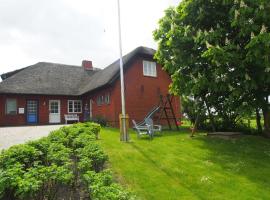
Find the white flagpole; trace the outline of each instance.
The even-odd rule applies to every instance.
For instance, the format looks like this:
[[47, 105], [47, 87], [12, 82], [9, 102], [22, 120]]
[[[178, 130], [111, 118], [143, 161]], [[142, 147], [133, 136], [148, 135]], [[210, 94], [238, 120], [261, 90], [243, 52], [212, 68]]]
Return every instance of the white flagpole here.
[[124, 141], [128, 141], [129, 140], [128, 133], [126, 127], [127, 127], [126, 120], [125, 100], [124, 85], [124, 80], [123, 67], [122, 50], [122, 45], [121, 28], [121, 24], [120, 7], [120, 0], [117, 0], [118, 6], [118, 23], [119, 39], [119, 43], [120, 61], [120, 73], [121, 91], [121, 95], [122, 113], [122, 118], [119, 119], [122, 120], [122, 123], [119, 123], [123, 126], [119, 128], [122, 128], [123, 132], [123, 139], [120, 135], [120, 139]]

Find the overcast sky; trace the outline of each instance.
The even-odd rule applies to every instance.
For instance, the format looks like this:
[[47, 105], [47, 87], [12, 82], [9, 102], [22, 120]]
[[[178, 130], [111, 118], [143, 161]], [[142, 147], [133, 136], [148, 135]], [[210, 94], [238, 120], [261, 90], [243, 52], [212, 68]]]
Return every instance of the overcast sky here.
[[[117, 0], [0, 0], [0, 74], [36, 63], [42, 61], [76, 65], [80, 65], [83, 59], [92, 60], [94, 67], [103, 68], [117, 59], [119, 55], [118, 40], [117, 13]], [[125, 54], [139, 46], [147, 46], [156, 49], [156, 45], [152, 38], [152, 32], [157, 26], [158, 21], [164, 14], [164, 10], [170, 6], [176, 6], [181, 0], [121, 0], [122, 33], [123, 53]]]

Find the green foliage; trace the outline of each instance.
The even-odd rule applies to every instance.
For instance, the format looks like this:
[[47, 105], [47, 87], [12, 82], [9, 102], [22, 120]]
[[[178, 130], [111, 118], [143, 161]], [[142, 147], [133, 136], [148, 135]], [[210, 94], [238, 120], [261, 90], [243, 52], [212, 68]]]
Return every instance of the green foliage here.
[[85, 146], [90, 142], [92, 141], [92, 142], [96, 140], [96, 135], [90, 135], [86, 133], [81, 133], [78, 137], [73, 140], [72, 145], [75, 149], [84, 147]]
[[18, 188], [19, 182], [25, 171], [23, 169], [23, 165], [19, 163], [14, 163], [14, 164], [5, 169], [0, 169], [1, 170], [0, 183], [0, 197], [2, 197], [6, 194], [8, 194], [12, 195], [12, 193], [16, 192], [16, 188]]
[[[165, 11], [165, 15], [159, 22], [159, 27], [154, 33], [154, 37], [158, 44], [158, 50], [155, 56], [157, 59], [171, 75], [173, 82], [171, 86], [171, 92], [179, 94], [182, 96], [190, 96], [200, 101], [202, 106], [206, 103], [213, 115], [217, 116], [218, 120], [222, 120], [226, 124], [231, 124], [235, 125], [240, 116], [249, 115], [257, 109], [262, 109], [264, 113], [269, 113], [270, 109], [267, 99], [270, 94], [270, 61], [269, 57], [270, 53], [270, 35], [269, 31], [270, 23], [270, 5], [268, 0], [225, 0], [221, 1], [203, 0], [183, 0], [177, 8], [170, 8]], [[264, 123], [270, 123], [268, 119]]]
[[89, 194], [90, 192], [90, 197], [91, 199], [100, 200], [106, 199], [107, 200], [128, 200], [135, 199], [135, 197], [130, 194], [130, 193], [126, 191], [120, 186], [114, 183], [113, 184], [112, 176], [110, 171], [104, 171], [100, 173], [96, 173], [92, 171], [88, 171], [88, 172], [84, 174], [83, 178], [85, 182], [88, 186]]
[[[76, 150], [76, 153], [79, 159], [83, 161], [83, 163], [82, 164], [79, 160], [79, 165], [82, 171], [86, 171], [85, 170], [90, 168], [95, 171], [98, 172], [103, 169], [103, 166], [105, 162], [108, 158], [101, 149], [99, 145], [95, 143], [90, 143], [83, 147]], [[87, 163], [91, 163], [89, 166], [85, 165]]]
[[66, 147], [62, 144], [56, 143], [51, 143], [51, 144], [48, 149], [47, 158], [47, 160], [49, 163], [53, 163], [59, 165], [59, 166], [63, 165], [70, 164], [71, 160], [70, 161], [71, 149]]
[[23, 176], [18, 179], [17, 180], [18, 185], [16, 189], [15, 196], [19, 197], [19, 199], [32, 199], [30, 198], [38, 199], [43, 198], [54, 199], [55, 192], [56, 194], [57, 192], [58, 186], [62, 184], [70, 184], [73, 178], [73, 174], [72, 171], [64, 166], [58, 166], [54, 164], [53, 164], [49, 166], [41, 166], [39, 165], [29, 169], [23, 174]]
[[[50, 133], [48, 137], [42, 138], [36, 141], [32, 141], [25, 144], [15, 146], [3, 151], [0, 155], [0, 198], [18, 200], [53, 200], [58, 198], [59, 189], [64, 187], [68, 190], [76, 190], [76, 183], [80, 182], [85, 173], [92, 173], [101, 174], [108, 157], [96, 142], [100, 129], [100, 125], [92, 123], [79, 123], [71, 126], [64, 127]], [[107, 191], [116, 199], [121, 199], [125, 193], [121, 191], [120, 186], [111, 183], [110, 185], [105, 185], [99, 190], [103, 192], [98, 195], [99, 200], [107, 197], [102, 198], [102, 195], [108, 195], [103, 191]], [[89, 193], [89, 196], [93, 195]]]
[[0, 155], [0, 167], [3, 169], [7, 169], [11, 166], [16, 165], [14, 164], [19, 163], [25, 168], [27, 168], [32, 167], [35, 161], [39, 161], [43, 153], [40, 151], [31, 146], [25, 145], [16, 145], [11, 147], [7, 150], [3, 150], [1, 154]]
[[[95, 133], [93, 134], [97, 137], [95, 138], [98, 139], [98, 135], [99, 135], [101, 129], [101, 125], [99, 123], [87, 122], [82, 124], [84, 125], [83, 126], [86, 132], [87, 131], [93, 133]], [[76, 124], [79, 125], [81, 124]]]
[[[184, 113], [193, 124], [194, 124], [196, 120], [197, 116], [198, 114], [199, 116], [199, 120], [200, 120], [199, 124], [200, 124], [205, 120], [206, 116], [206, 110], [203, 106], [199, 106], [198, 103], [193, 99], [189, 97], [182, 96], [181, 99], [181, 103], [183, 108], [182, 109], [183, 115]], [[198, 106], [200, 109], [199, 111]]]
[[108, 125], [108, 121], [105, 117], [101, 116], [98, 116], [90, 120], [93, 122], [99, 124], [103, 127], [107, 126]]
[[27, 142], [27, 146], [28, 144], [31, 148], [32, 147], [40, 152], [41, 152], [42, 156], [41, 161], [43, 158], [45, 163], [45, 158], [48, 152], [48, 150], [52, 141], [49, 140], [48, 137], [44, 137], [38, 140], [32, 141]]
[[[242, 118], [234, 124], [225, 124], [224, 121], [219, 120], [215, 120], [215, 125], [216, 131], [221, 131], [225, 130], [233, 132], [240, 132], [248, 135], [249, 134], [257, 134], [256, 126], [254, 127], [248, 126], [248, 124], [243, 122], [243, 120]], [[208, 131], [212, 131], [212, 127], [209, 120], [204, 120], [204, 121], [200, 123], [198, 128], [201, 130]]]
[[68, 185], [72, 182], [73, 174], [70, 167], [71, 163], [70, 154], [71, 150], [67, 148], [62, 144], [51, 141], [47, 138], [42, 138], [42, 139], [26, 144], [14, 146], [2, 152], [0, 162], [0, 169], [2, 173], [0, 181], [0, 196], [12, 199], [42, 199], [46, 197], [49, 199], [54, 199], [54, 196], [58, 189], [58, 185]]
[[67, 139], [68, 133], [67, 133], [64, 131], [69, 129], [65, 127], [62, 128], [58, 129], [60, 130], [53, 131], [49, 134], [48, 139], [50, 142], [57, 143], [61, 143], [66, 145], [67, 147], [69, 143], [68, 137]]

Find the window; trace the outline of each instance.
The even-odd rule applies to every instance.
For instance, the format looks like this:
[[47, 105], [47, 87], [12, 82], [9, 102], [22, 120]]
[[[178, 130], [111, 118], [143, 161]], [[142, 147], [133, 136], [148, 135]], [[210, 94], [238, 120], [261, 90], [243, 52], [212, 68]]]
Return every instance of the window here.
[[81, 113], [82, 111], [82, 104], [81, 100], [68, 100], [68, 113]]
[[98, 96], [97, 99], [97, 105], [99, 105], [99, 106], [103, 104], [110, 104], [110, 95], [108, 92], [107, 94]]
[[147, 61], [144, 60], [143, 63], [143, 72], [144, 76], [148, 76], [157, 77], [156, 67], [156, 63], [155, 62]]
[[7, 99], [6, 102], [6, 114], [9, 115], [16, 115], [17, 113], [17, 103], [16, 99]]
[[110, 104], [110, 94], [108, 92], [105, 96], [105, 104]]
[[29, 113], [31, 113], [34, 114], [32, 113], [36, 114], [37, 112], [37, 101], [35, 100], [27, 100], [27, 112]]
[[102, 105], [103, 103], [103, 96], [98, 96], [97, 99], [97, 105]]
[[50, 104], [50, 113], [60, 114], [59, 113], [59, 102], [57, 101], [51, 101]]

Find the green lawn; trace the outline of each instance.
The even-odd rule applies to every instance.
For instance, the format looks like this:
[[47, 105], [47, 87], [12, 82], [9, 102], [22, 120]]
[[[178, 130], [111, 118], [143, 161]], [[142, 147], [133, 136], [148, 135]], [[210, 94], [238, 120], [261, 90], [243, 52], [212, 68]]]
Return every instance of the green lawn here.
[[213, 139], [207, 138], [204, 134], [200, 134], [191, 139], [186, 131], [174, 132], [164, 131], [163, 135], [155, 138], [151, 141], [146, 137], [141, 139], [137, 139], [136, 134], [131, 130], [131, 143], [123, 143], [119, 141], [119, 130], [111, 128], [103, 128], [99, 142], [109, 156], [109, 163], [119, 181], [137, 195], [138, 199], [157, 200], [202, 199], [242, 199], [246, 200], [251, 199], [270, 199], [270, 141], [256, 136], [246, 136], [238, 140], [231, 141], [219, 139]]

